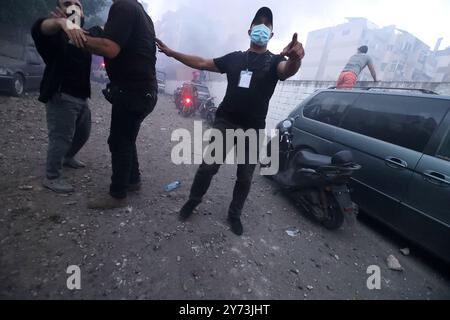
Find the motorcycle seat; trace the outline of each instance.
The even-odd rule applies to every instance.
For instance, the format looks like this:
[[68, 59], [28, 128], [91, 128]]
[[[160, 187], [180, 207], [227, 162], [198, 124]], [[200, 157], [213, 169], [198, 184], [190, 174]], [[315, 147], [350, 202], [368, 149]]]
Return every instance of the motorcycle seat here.
[[324, 166], [328, 166], [332, 164], [332, 158], [327, 156], [322, 155], [311, 152], [310, 151], [302, 150], [297, 153], [296, 158], [296, 164], [302, 167], [313, 168], [318, 168]]

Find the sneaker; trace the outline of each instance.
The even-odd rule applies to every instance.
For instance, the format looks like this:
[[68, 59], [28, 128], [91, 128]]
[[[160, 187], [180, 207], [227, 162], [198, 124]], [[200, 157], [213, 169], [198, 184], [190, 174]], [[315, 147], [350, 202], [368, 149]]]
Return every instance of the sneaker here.
[[50, 179], [46, 178], [43, 182], [43, 186], [48, 189], [54, 192], [64, 194], [72, 193], [75, 191], [74, 188], [65, 178], [60, 177], [55, 179]]
[[181, 222], [185, 222], [193, 213], [194, 209], [200, 204], [200, 202], [192, 200], [188, 200], [185, 205], [184, 205], [180, 211], [179, 215], [179, 219]]
[[89, 201], [88, 202], [88, 207], [89, 209], [98, 210], [109, 210], [119, 208], [124, 208], [128, 206], [128, 203], [127, 198], [119, 199], [113, 197], [109, 195], [104, 195], [106, 196], [96, 198]]
[[228, 217], [228, 221], [230, 225], [232, 232], [238, 236], [241, 236], [243, 233], [243, 227], [241, 221], [239, 217]]
[[137, 192], [141, 190], [142, 184], [141, 182], [137, 182], [139, 183], [131, 184], [129, 185], [127, 189], [127, 192]]
[[66, 158], [65, 160], [64, 158], [63, 164], [66, 168], [67, 167], [74, 169], [78, 169], [85, 168], [86, 166], [83, 162], [79, 161], [74, 158]]

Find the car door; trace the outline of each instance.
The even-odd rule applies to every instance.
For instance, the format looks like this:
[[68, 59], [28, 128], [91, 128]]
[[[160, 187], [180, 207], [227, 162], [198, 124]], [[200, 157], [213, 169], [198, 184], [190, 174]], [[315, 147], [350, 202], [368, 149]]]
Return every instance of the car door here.
[[441, 130], [434, 139], [436, 140], [435, 147], [430, 150], [427, 154], [424, 154], [414, 171], [412, 183], [410, 184], [408, 197], [405, 203], [405, 216], [408, 220], [408, 226], [407, 230], [409, 237], [413, 239], [418, 243], [434, 252], [448, 261], [450, 261], [450, 113], [441, 126]]
[[402, 210], [402, 203], [407, 197], [414, 170], [419, 162], [427, 145], [445, 114], [446, 109], [439, 100], [427, 99], [417, 96], [374, 93], [367, 93], [361, 95], [357, 102], [349, 108], [336, 132], [336, 150], [349, 149], [353, 152], [356, 162], [362, 165], [362, 169], [355, 173], [353, 181], [354, 191], [353, 197], [363, 210], [395, 228], [399, 230], [403, 227], [405, 222], [401, 214]]

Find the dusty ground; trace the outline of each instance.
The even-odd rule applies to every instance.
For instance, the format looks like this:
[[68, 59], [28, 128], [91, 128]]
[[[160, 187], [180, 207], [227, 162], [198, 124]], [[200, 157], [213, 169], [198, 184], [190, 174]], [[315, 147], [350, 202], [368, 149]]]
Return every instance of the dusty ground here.
[[[257, 176], [243, 216], [245, 231], [243, 238], [233, 235], [226, 224], [225, 219], [234, 181], [234, 167], [224, 167], [215, 179], [206, 200], [190, 222], [182, 224], [177, 221], [177, 211], [186, 199], [196, 166], [175, 166], [170, 161], [172, 129], [179, 128], [193, 129], [193, 120], [178, 117], [170, 98], [162, 96], [154, 113], [145, 121], [139, 137], [139, 146], [144, 185], [142, 192], [130, 196], [131, 208], [99, 213], [85, 208], [88, 195], [107, 191], [110, 174], [110, 158], [106, 142], [109, 126], [110, 107], [99, 94], [100, 87], [95, 86], [91, 105], [93, 113], [93, 127], [91, 140], [79, 156], [89, 167], [80, 171], [67, 170], [63, 173], [76, 185], [77, 192], [69, 196], [55, 195], [41, 187], [47, 145], [44, 109], [33, 94], [21, 99], [0, 96], [0, 298], [7, 299], [302, 299], [450, 299], [450, 279], [439, 262], [413, 247], [411, 256], [403, 256], [398, 250], [408, 244], [370, 222], [360, 222], [354, 227], [331, 232], [305, 217], [288, 199], [276, 193], [277, 187], [265, 178]], [[382, 274], [382, 290], [369, 291], [366, 286], [367, 268], [370, 264], [380, 266]], [[79, 265], [82, 273], [82, 290], [70, 291], [66, 286], [68, 265]], [[393, 253], [404, 267], [403, 273], [387, 269], [386, 257]], [[172, 193], [165, 193], [164, 185], [179, 179], [183, 187]], [[299, 236], [290, 237], [286, 230], [300, 230]]]

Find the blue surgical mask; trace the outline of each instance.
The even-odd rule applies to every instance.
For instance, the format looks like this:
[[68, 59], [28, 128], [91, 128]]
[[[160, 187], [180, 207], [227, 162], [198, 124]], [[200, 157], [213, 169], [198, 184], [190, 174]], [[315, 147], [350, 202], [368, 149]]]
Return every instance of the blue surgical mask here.
[[259, 46], [263, 46], [267, 45], [270, 39], [272, 32], [270, 28], [263, 24], [255, 26], [254, 26], [251, 31], [250, 37], [252, 42], [253, 43]]

